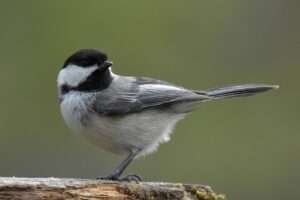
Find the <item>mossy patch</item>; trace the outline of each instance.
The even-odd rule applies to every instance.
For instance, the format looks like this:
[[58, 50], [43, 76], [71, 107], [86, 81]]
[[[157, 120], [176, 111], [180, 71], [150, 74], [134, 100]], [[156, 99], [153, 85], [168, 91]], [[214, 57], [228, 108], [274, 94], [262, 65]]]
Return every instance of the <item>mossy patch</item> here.
[[224, 200], [226, 199], [225, 195], [221, 194], [217, 194], [211, 190], [210, 191], [201, 189], [202, 190], [200, 190], [196, 188], [192, 188], [191, 193], [196, 196], [198, 200]]

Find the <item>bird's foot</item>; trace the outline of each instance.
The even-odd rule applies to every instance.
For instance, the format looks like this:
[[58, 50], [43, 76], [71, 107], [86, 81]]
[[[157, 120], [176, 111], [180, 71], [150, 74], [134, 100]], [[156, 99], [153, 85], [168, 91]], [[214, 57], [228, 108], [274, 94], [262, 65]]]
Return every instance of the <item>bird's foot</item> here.
[[98, 177], [95, 179], [99, 180], [103, 180], [118, 181], [131, 182], [135, 182], [137, 183], [143, 180], [140, 177], [140, 176], [133, 174], [132, 175], [128, 175], [122, 178], [118, 176], [114, 175], [110, 175], [102, 177]]
[[132, 175], [128, 175], [122, 178], [121, 177], [121, 181], [134, 182], [138, 183], [142, 181], [141, 177], [135, 174], [130, 174]]

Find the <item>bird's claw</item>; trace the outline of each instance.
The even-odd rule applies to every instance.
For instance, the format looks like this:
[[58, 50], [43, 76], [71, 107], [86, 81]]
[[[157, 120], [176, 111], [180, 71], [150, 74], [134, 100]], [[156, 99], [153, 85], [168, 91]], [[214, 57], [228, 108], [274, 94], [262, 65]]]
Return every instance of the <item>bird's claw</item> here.
[[142, 181], [141, 177], [135, 174], [130, 174], [132, 175], [128, 175], [123, 178], [119, 179], [122, 181], [132, 182], [136, 182], [137, 183]]
[[122, 178], [118, 177], [114, 175], [110, 175], [102, 177], [98, 177], [95, 179], [99, 180], [103, 180], [118, 181], [131, 182], [135, 182], [137, 183], [142, 181], [141, 177], [137, 175], [133, 174], [129, 175], [128, 175]]
[[113, 175], [107, 175], [109, 176], [98, 177], [95, 179], [100, 180], [105, 180], [116, 181], [120, 179], [117, 177], [118, 176]]

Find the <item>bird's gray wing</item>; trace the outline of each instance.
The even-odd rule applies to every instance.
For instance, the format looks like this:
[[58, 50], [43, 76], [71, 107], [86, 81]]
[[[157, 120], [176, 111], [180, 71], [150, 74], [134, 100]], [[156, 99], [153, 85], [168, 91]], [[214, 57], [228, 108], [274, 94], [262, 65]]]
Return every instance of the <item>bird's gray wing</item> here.
[[166, 106], [173, 105], [177, 103], [182, 103], [186, 102], [188, 103], [190, 102], [203, 100], [207, 98], [206, 96], [197, 94], [189, 90], [183, 88], [170, 85], [154, 84], [147, 84], [145, 85], [141, 85], [140, 87], [140, 91], [137, 97], [138, 101], [141, 102], [143, 108], [146, 108], [160, 106]]
[[126, 91], [116, 91], [110, 92], [102, 91], [96, 94], [96, 99], [94, 107], [94, 109], [98, 114], [109, 115], [120, 115], [130, 113], [137, 112], [141, 110], [141, 103], [137, 101], [136, 94], [137, 93]]
[[100, 92], [97, 96], [96, 110], [99, 113], [110, 115], [118, 115], [123, 114], [134, 113], [139, 112], [146, 109], [154, 109], [160, 107], [170, 107], [180, 103], [181, 105], [185, 103], [189, 104], [192, 102], [206, 100], [211, 98], [205, 95], [199, 94], [192, 91], [179, 87], [173, 85], [169, 83], [153, 79], [147, 78], [135, 78], [129, 83], [122, 81], [125, 86], [114, 90], [110, 92]]

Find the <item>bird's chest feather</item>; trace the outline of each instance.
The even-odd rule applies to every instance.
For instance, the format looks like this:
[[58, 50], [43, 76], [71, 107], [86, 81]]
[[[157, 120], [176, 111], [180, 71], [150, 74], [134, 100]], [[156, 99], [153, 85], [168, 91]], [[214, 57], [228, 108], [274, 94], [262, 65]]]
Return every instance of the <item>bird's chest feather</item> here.
[[79, 93], [71, 93], [66, 95], [60, 105], [62, 115], [65, 121], [69, 128], [71, 128], [74, 132], [79, 133], [80, 133], [86, 129], [91, 110], [90, 106], [89, 106], [92, 99], [92, 96], [82, 95]]
[[170, 134], [177, 121], [183, 118], [185, 114], [173, 114], [151, 110], [119, 116], [112, 116], [102, 115], [94, 111], [92, 106], [96, 100], [94, 96], [90, 95], [83, 95], [72, 93], [64, 97], [63, 101], [61, 103], [61, 109], [62, 115], [67, 125], [76, 133], [85, 137], [93, 143], [107, 150], [118, 153], [128, 152], [129, 149], [136, 148], [143, 150], [142, 154], [147, 154], [152, 152], [157, 148], [160, 143], [167, 142]]

